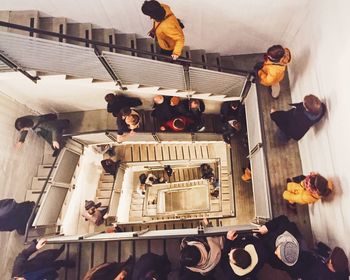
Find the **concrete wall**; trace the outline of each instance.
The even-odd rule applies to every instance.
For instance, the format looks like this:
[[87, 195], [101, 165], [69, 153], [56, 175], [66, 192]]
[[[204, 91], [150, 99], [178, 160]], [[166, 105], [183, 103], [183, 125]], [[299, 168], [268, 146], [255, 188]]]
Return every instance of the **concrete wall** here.
[[[234, 0], [219, 0], [215, 1], [209, 0], [165, 0], [160, 2], [170, 5], [175, 15], [182, 20], [185, 26], [186, 44], [193, 48], [201, 48], [211, 52], [219, 52], [223, 54], [233, 54], [262, 52], [274, 42], [281, 42], [290, 24], [296, 19], [298, 20], [309, 0], [292, 1], [288, 0]], [[1, 0], [0, 10], [39, 10], [44, 15], [66, 17], [76, 22], [90, 22], [100, 27], [112, 27], [122, 32], [135, 33], [144, 37], [151, 28], [151, 20], [141, 12], [142, 0], [54, 0], [50, 1], [42, 0]]]
[[317, 95], [326, 103], [328, 111], [324, 119], [299, 142], [304, 173], [311, 171], [318, 171], [323, 175], [333, 179], [335, 186], [334, 196], [329, 201], [319, 202], [309, 207], [310, 211], [312, 226], [316, 239], [324, 241], [334, 246], [341, 245], [350, 256], [350, 244], [347, 239], [350, 228], [349, 206], [350, 200], [350, 174], [348, 169], [350, 154], [348, 123], [350, 118], [349, 111], [350, 100], [348, 80], [350, 53], [350, 40], [348, 28], [350, 21], [348, 14], [350, 2], [346, 0], [336, 0], [331, 2], [327, 1], [313, 1], [304, 11], [303, 20], [290, 25], [287, 31], [286, 42], [292, 51], [293, 61], [289, 70], [291, 82], [293, 102], [301, 100], [305, 94], [313, 93]]
[[[31, 110], [27, 107], [6, 96], [0, 92], [0, 147], [0, 199], [13, 198], [18, 202], [22, 202], [25, 198], [26, 190], [30, 187], [33, 176], [36, 175], [38, 166], [41, 161], [44, 150], [44, 141], [40, 139], [33, 133], [29, 132], [25, 143], [20, 150], [15, 150], [15, 145], [18, 134], [14, 127], [14, 123], [16, 118], [23, 115], [31, 114]], [[10, 278], [9, 274], [13, 264], [14, 258], [22, 248], [23, 241], [23, 237], [19, 236], [16, 232], [0, 232], [0, 252], [2, 252], [2, 256], [0, 259], [0, 274], [6, 279]]]

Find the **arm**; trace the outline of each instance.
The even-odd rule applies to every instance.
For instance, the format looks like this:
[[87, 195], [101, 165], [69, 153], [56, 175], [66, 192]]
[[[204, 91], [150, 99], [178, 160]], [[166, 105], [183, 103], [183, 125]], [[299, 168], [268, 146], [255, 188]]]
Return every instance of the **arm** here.
[[[181, 28], [177, 26], [175, 24], [170, 26], [166, 30], [166, 35], [172, 39], [175, 43], [174, 49], [173, 51], [173, 55], [180, 56], [181, 56], [182, 50], [184, 46], [184, 35]], [[176, 17], [173, 17], [176, 19], [173, 19], [177, 21]]]
[[12, 274], [12, 276], [22, 276], [23, 270], [24, 267], [28, 259], [33, 253], [37, 251], [36, 245], [36, 241], [34, 240], [29, 247], [23, 250], [16, 258], [14, 262]]
[[266, 223], [265, 225], [268, 231], [268, 232], [277, 230], [278, 228], [283, 227], [287, 227], [285, 226], [289, 223], [289, 219], [284, 215], [280, 215], [282, 216], [279, 216]]

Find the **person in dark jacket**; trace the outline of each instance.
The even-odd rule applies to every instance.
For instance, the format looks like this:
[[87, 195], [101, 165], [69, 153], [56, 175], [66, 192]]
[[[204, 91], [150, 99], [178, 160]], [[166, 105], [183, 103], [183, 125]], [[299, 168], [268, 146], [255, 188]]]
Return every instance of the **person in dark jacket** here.
[[142, 101], [138, 98], [130, 97], [123, 95], [116, 95], [112, 93], [110, 93], [105, 96], [105, 100], [107, 103], [107, 112], [112, 113], [114, 117], [117, 117], [121, 109], [125, 107], [130, 107], [132, 108], [137, 107], [142, 105]]
[[192, 131], [193, 129], [193, 120], [185, 116], [179, 116], [177, 117], [169, 120], [161, 125], [160, 128], [161, 131], [165, 131], [169, 130], [175, 132], [181, 132]]
[[229, 231], [226, 236], [220, 264], [222, 268], [227, 279], [254, 279], [259, 270], [262, 268], [265, 262], [266, 258], [265, 248], [264, 247], [261, 240], [251, 235], [242, 236], [237, 234], [235, 231]]
[[223, 123], [224, 123], [230, 120], [236, 120], [241, 121], [245, 116], [244, 107], [239, 100], [235, 100], [237, 101], [231, 101], [223, 102], [221, 106], [220, 113], [220, 118]]
[[134, 261], [131, 255], [125, 262], [118, 263], [116, 262], [109, 262], [103, 263], [97, 266], [90, 269], [85, 275], [83, 279], [84, 280], [120, 280], [129, 279], [129, 277], [132, 272]]
[[299, 103], [289, 104], [295, 108], [293, 108], [287, 111], [278, 111], [271, 109], [270, 117], [276, 124], [280, 130], [279, 132], [281, 140], [287, 141], [291, 138], [298, 141], [305, 135], [310, 128], [312, 126], [321, 120], [324, 115], [326, 111], [326, 105], [319, 100], [319, 98], [313, 95], [308, 95], [304, 97], [304, 101]]
[[138, 261], [135, 263], [132, 276], [132, 280], [166, 280], [168, 275], [171, 270], [171, 264], [166, 255], [161, 256], [153, 253], [146, 253], [140, 257]]
[[349, 280], [349, 262], [347, 257], [343, 249], [336, 247], [332, 250], [327, 246], [325, 244], [321, 243], [323, 246], [327, 247], [327, 252], [321, 252], [317, 250], [314, 256], [313, 261], [307, 270], [303, 273], [301, 278], [304, 280]]
[[106, 159], [101, 161], [101, 164], [105, 172], [110, 174], [114, 176], [115, 177], [118, 171], [121, 161], [121, 160], [116, 161], [116, 162], [111, 159]]
[[10, 231], [17, 230], [17, 234], [24, 235], [27, 223], [33, 209], [36, 203], [31, 201], [26, 201], [21, 203], [17, 203], [14, 199], [2, 199], [0, 202], [0, 231]]
[[202, 115], [205, 110], [205, 105], [203, 101], [199, 99], [187, 99], [182, 101], [181, 101], [179, 105], [177, 107], [178, 113], [183, 116], [186, 116], [193, 120], [194, 124], [194, 131], [201, 131], [205, 129], [203, 120], [202, 119]]
[[39, 136], [45, 139], [51, 146], [53, 150], [58, 150], [62, 148], [64, 144], [62, 140], [62, 136], [63, 130], [68, 128], [70, 124], [69, 120], [64, 119], [62, 120], [57, 119], [57, 114], [48, 114], [46, 115], [41, 115], [37, 116], [31, 115], [24, 116], [16, 119], [15, 124], [15, 128], [20, 132], [20, 136], [17, 145], [18, 148], [23, 144], [28, 133], [29, 129], [31, 129]]
[[260, 227], [257, 231], [260, 235], [267, 254], [267, 262], [274, 268], [286, 271], [291, 277], [298, 278], [310, 265], [312, 261], [312, 254], [308, 252], [301, 234], [295, 223], [289, 221], [289, 219], [283, 215], [275, 218]]
[[22, 251], [15, 259], [13, 268], [12, 273], [12, 278], [16, 279], [20, 279], [51, 280], [57, 279], [58, 275], [57, 270], [63, 267], [71, 268], [75, 266], [75, 262], [68, 260], [56, 260], [61, 254], [64, 250], [64, 244], [58, 249], [54, 249], [46, 250], [38, 254], [34, 258], [29, 259], [32, 254], [44, 247], [46, 243], [46, 239], [41, 239], [38, 241], [34, 239], [30, 246]]
[[154, 102], [153, 109], [151, 116], [155, 118], [161, 124], [168, 121], [176, 116], [177, 116], [177, 111], [176, 113], [175, 106], [179, 103], [171, 103], [172, 97], [168, 96], [157, 95], [153, 98]]

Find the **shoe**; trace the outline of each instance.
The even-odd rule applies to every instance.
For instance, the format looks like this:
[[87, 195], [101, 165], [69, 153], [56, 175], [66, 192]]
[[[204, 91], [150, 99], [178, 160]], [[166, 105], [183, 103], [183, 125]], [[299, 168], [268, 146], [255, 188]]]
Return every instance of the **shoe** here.
[[293, 181], [292, 180], [291, 178], [287, 178], [286, 181], [287, 184]]
[[251, 172], [249, 168], [245, 168], [244, 173], [241, 177], [241, 179], [245, 182], [250, 182], [251, 180]]
[[275, 99], [277, 99], [279, 97], [280, 93], [280, 84], [278, 83], [276, 84], [271, 86], [271, 96]]
[[205, 126], [200, 127], [197, 131], [197, 132], [201, 132], [205, 131]]

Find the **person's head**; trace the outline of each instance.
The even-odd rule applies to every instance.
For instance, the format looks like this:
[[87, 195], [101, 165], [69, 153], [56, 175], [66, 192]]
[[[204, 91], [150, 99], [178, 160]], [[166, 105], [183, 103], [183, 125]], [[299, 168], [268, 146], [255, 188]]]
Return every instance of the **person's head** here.
[[142, 6], [141, 11], [142, 9], [143, 14], [147, 15], [153, 19], [157, 21], [162, 21], [165, 17], [166, 13], [164, 8], [162, 7], [160, 3], [154, 0], [149, 0], [151, 1], [145, 1]]
[[233, 263], [241, 268], [245, 269], [251, 264], [252, 260], [250, 255], [245, 249], [241, 248], [235, 248], [230, 251], [229, 256], [230, 261], [234, 262]]
[[173, 125], [176, 130], [183, 130], [185, 129], [185, 125], [184, 121], [180, 118], [176, 118], [175, 120], [174, 118]]
[[192, 267], [196, 266], [200, 261], [201, 259], [201, 254], [199, 250], [196, 246], [188, 245], [181, 249], [180, 254], [180, 262], [183, 266]]
[[199, 109], [200, 105], [200, 101], [198, 99], [194, 99], [190, 101], [190, 108], [193, 109]]
[[24, 117], [19, 117], [21, 118], [17, 118], [15, 122], [15, 128], [19, 131], [25, 128], [30, 128], [34, 126], [34, 122], [30, 118]]
[[87, 210], [87, 211], [93, 208], [95, 208], [95, 204], [94, 201], [90, 200], [85, 200], [85, 210]]
[[310, 94], [311, 95], [307, 95], [304, 97], [303, 104], [306, 110], [312, 114], [317, 115], [322, 112], [322, 103], [319, 98], [314, 95]]
[[125, 122], [125, 123], [129, 125], [130, 126], [134, 127], [138, 125], [140, 120], [139, 116], [136, 114], [131, 114], [127, 116], [126, 115]]
[[317, 191], [318, 194], [324, 197], [330, 194], [331, 191], [328, 186], [328, 182], [326, 178], [325, 178], [319, 174], [315, 174], [317, 175], [311, 177], [310, 182], [314, 187]]
[[119, 113], [121, 116], [125, 118], [126, 117], [130, 115], [131, 113], [131, 108], [129, 107], [125, 107], [121, 108], [121, 109]]
[[343, 249], [339, 248], [340, 247], [335, 247], [332, 252], [329, 260], [327, 264], [328, 268], [332, 271], [335, 272], [344, 272], [348, 269], [349, 265], [348, 259]]
[[139, 177], [140, 184], [145, 184], [147, 177], [148, 176], [144, 173], [142, 173]]
[[275, 244], [276, 247], [275, 254], [282, 262], [288, 266], [293, 266], [298, 261], [299, 255], [299, 244], [295, 237], [287, 231], [285, 231], [285, 232], [277, 237]]
[[170, 100], [170, 105], [173, 106], [177, 106], [180, 102], [180, 98], [176, 96], [173, 96]]
[[108, 93], [110, 94], [105, 95], [105, 101], [108, 103], [112, 102], [115, 98], [115, 95], [112, 93]]
[[153, 99], [154, 103], [160, 105], [158, 104], [162, 104], [164, 101], [164, 97], [161, 95], [156, 95]]
[[231, 101], [230, 106], [232, 110], [237, 110], [240, 104], [240, 101], [236, 100], [235, 101]]
[[272, 45], [267, 51], [267, 57], [273, 62], [279, 62], [284, 55], [285, 55], [285, 51], [283, 47], [280, 45]]

